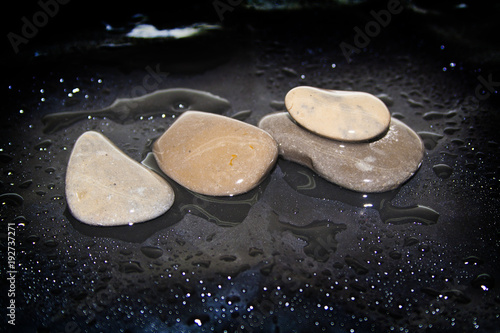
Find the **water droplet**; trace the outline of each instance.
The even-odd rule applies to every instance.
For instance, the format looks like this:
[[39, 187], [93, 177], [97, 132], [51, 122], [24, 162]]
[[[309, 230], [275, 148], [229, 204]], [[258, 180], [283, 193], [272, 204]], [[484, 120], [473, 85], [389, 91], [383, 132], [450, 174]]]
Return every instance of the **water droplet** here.
[[420, 102], [413, 100], [415, 99], [409, 98], [408, 97], [407, 101], [411, 107], [420, 108], [425, 108], [425, 106]]
[[437, 146], [438, 142], [443, 136], [439, 134], [435, 133], [427, 132], [418, 132], [419, 135], [422, 139], [424, 143], [425, 148], [429, 150], [433, 149]]
[[431, 245], [423, 243], [425, 244], [419, 244], [418, 249], [421, 252], [428, 252], [430, 250], [430, 246]]
[[27, 242], [35, 244], [33, 243], [35, 243], [39, 241], [40, 239], [40, 237], [36, 235], [31, 235], [26, 238], [26, 240]]
[[163, 250], [159, 248], [150, 246], [144, 246], [140, 249], [143, 254], [148, 257], [154, 259], [161, 257], [163, 253]]
[[304, 253], [309, 256], [320, 262], [327, 261], [331, 253], [335, 252], [337, 248], [337, 241], [335, 238], [336, 234], [346, 229], [347, 228], [345, 224], [337, 224], [327, 220], [316, 220], [304, 226], [296, 226], [285, 222], [281, 222], [276, 218], [269, 226], [270, 229], [276, 229], [280, 231], [288, 231], [307, 242], [307, 244], [304, 248]]
[[142, 273], [144, 270], [141, 266], [139, 262], [133, 261], [128, 261], [124, 262], [120, 262], [119, 265], [119, 271], [125, 273], [129, 274], [132, 273]]
[[464, 264], [469, 265], [479, 265], [483, 263], [483, 260], [480, 258], [476, 256], [468, 256], [462, 259], [464, 263]]
[[479, 288], [485, 291], [486, 291], [494, 287], [495, 283], [495, 279], [490, 275], [486, 273], [484, 273], [477, 275], [471, 282], [472, 286]]
[[17, 207], [21, 206], [24, 202], [24, 198], [20, 195], [16, 193], [5, 193], [0, 195], [0, 203], [5, 205], [10, 205], [16, 207]]
[[395, 112], [396, 113], [392, 113], [392, 117], [397, 119], [400, 120], [405, 118], [405, 116], [403, 114]]
[[22, 182], [22, 183], [18, 185], [19, 188], [26, 189], [33, 183], [33, 180], [31, 179], [29, 179]]
[[423, 119], [426, 120], [431, 120], [442, 119], [444, 116], [444, 114], [440, 112], [435, 111], [431, 111], [423, 114]]
[[235, 114], [232, 115], [231, 118], [243, 121], [247, 119], [252, 113], [252, 111], [250, 110], [242, 110], [244, 111], [240, 111]]
[[119, 253], [126, 256], [130, 256], [133, 252], [129, 249], [122, 249], [118, 252], [121, 252]]
[[394, 100], [387, 94], [384, 93], [376, 95], [377, 99], [378, 98], [388, 107], [392, 106], [394, 104]]
[[453, 171], [453, 168], [446, 164], [438, 164], [433, 166], [433, 170], [438, 177], [444, 179], [446, 179], [450, 177]]
[[210, 260], [200, 259], [196, 259], [198, 260], [193, 260], [192, 263], [193, 266], [196, 266], [204, 268], [209, 268], [211, 263], [211, 261]]
[[389, 253], [389, 257], [395, 260], [401, 259], [402, 257], [402, 253], [398, 251], [394, 250]]
[[446, 127], [443, 132], [448, 135], [451, 135], [460, 130], [460, 128], [456, 127]]
[[236, 256], [232, 255], [221, 255], [219, 258], [219, 260], [229, 262], [235, 261], [237, 258]]
[[415, 237], [409, 236], [411, 237], [407, 237], [404, 239], [404, 243], [403, 246], [412, 246], [418, 244], [419, 244], [419, 240]]
[[22, 216], [16, 216], [18, 217], [14, 218], [12, 222], [19, 226], [24, 227], [25, 227], [31, 222], [25, 218], [27, 217]]
[[249, 248], [249, 250], [248, 254], [253, 257], [258, 256], [256, 255], [261, 255], [263, 254], [263, 250], [259, 248], [254, 247], [250, 247], [252, 248]]
[[397, 207], [391, 205], [387, 200], [381, 200], [381, 207], [379, 211], [381, 219], [385, 223], [397, 224], [414, 223], [421, 223], [425, 225], [429, 225], [437, 223], [440, 214], [434, 210], [428, 207], [424, 206], [418, 205], [407, 207]]
[[35, 145], [34, 149], [36, 150], [40, 150], [41, 151], [46, 150], [52, 145], [52, 141], [50, 140], [46, 140], [42, 141], [36, 145]]
[[44, 242], [44, 245], [50, 248], [54, 248], [58, 246], [59, 243], [55, 240], [53, 239], [49, 239]]
[[49, 174], [53, 174], [56, 170], [56, 169], [52, 167], [49, 167], [45, 169], [45, 172]]
[[364, 266], [364, 264], [357, 259], [347, 255], [345, 258], [345, 263], [353, 269], [356, 273], [356, 274], [363, 275], [368, 273], [369, 272], [368, 268]]
[[277, 111], [281, 111], [285, 110], [285, 105], [284, 101], [280, 100], [272, 100], [269, 105], [275, 110]]

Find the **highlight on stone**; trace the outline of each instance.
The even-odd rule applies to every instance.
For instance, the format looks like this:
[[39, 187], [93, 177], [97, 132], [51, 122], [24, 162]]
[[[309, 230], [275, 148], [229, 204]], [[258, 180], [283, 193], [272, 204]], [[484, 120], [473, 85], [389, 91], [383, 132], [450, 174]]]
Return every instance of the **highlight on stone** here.
[[172, 205], [174, 201], [174, 191], [166, 180], [126, 155], [102, 134], [93, 131], [89, 131], [82, 134], [75, 143], [68, 164], [66, 176], [66, 196], [69, 209], [74, 217], [83, 223], [100, 226], [111, 226], [126, 225], [151, 220], [165, 213]]
[[333, 140], [317, 135], [296, 124], [287, 112], [283, 112], [265, 116], [259, 123], [259, 127], [271, 134], [278, 143], [279, 147], [279, 154], [284, 158], [305, 165], [326, 179], [348, 189], [361, 192], [383, 192], [397, 188], [412, 176], [418, 169], [422, 162], [425, 150], [422, 140], [413, 130], [397, 119], [392, 118], [389, 129], [385, 135], [376, 141], [356, 143]]
[[388, 130], [391, 116], [385, 104], [375, 96], [364, 92], [329, 90], [306, 86], [299, 86], [290, 90], [285, 97], [285, 105], [287, 110], [296, 122], [313, 133], [332, 139], [349, 142], [367, 141], [381, 136]]
[[276, 162], [278, 155], [278, 149], [276, 141], [266, 132], [252, 125], [224, 116], [198, 111], [187, 111], [181, 115], [161, 137], [153, 144], [153, 152], [159, 166], [164, 173], [181, 185], [190, 190], [202, 194], [216, 196], [230, 196], [245, 193], [259, 184], [268, 174]]

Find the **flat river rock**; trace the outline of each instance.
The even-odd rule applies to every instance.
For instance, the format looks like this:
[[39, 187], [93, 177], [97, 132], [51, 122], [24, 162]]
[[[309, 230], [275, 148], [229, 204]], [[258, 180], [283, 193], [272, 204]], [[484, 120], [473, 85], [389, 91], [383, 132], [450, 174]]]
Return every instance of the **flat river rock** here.
[[340, 141], [353, 142], [366, 141], [382, 135], [388, 129], [391, 117], [386, 105], [378, 98], [368, 93], [352, 91], [329, 90], [305, 86], [300, 86], [290, 90], [285, 97], [285, 105], [287, 110], [297, 123], [315, 133], [322, 136]]
[[424, 155], [424, 146], [419, 136], [410, 128], [399, 120], [392, 118], [388, 132], [380, 139], [372, 142], [358, 143], [348, 143], [329, 139], [316, 135], [296, 124], [287, 112], [266, 115], [259, 123], [259, 127], [270, 133], [279, 144], [279, 153], [284, 158], [305, 165], [326, 179], [348, 189], [361, 192], [382, 192], [395, 189], [407, 180], [418, 170]]
[[172, 205], [174, 201], [174, 192], [170, 185], [161, 177], [126, 155], [102, 134], [90, 131], [82, 134], [75, 143], [68, 164], [66, 176], [66, 195], [69, 208], [73, 216], [82, 222], [90, 225], [109, 226], [126, 225], [151, 220], [165, 213]]
[[176, 120], [172, 125], [153, 145], [153, 153], [159, 166], [165, 174], [189, 190], [202, 194], [216, 196], [231, 196], [247, 192], [259, 184], [267, 175], [276, 162], [278, 155], [277, 143], [268, 133], [255, 126], [227, 117], [199, 111], [187, 111]]

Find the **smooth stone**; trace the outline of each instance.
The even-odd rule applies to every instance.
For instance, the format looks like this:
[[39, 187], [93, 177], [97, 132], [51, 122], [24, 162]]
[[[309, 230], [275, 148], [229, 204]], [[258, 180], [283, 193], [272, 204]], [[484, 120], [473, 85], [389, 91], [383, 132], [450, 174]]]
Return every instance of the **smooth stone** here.
[[362, 143], [347, 143], [320, 137], [297, 125], [286, 112], [266, 116], [259, 122], [259, 127], [270, 133], [279, 144], [279, 153], [284, 158], [305, 165], [329, 181], [351, 190], [362, 192], [383, 192], [395, 189], [411, 177], [418, 169], [423, 159], [424, 153], [424, 146], [422, 140], [413, 130], [397, 119], [391, 119], [390, 127], [387, 133], [377, 141]]
[[391, 117], [386, 105], [378, 98], [370, 94], [363, 92], [329, 90], [305, 86], [300, 86], [290, 90], [285, 97], [285, 104], [286, 108], [295, 121], [305, 128], [319, 135], [332, 139], [349, 142], [366, 141], [382, 135], [388, 129]]
[[109, 226], [126, 225], [151, 220], [165, 213], [172, 205], [174, 201], [174, 192], [170, 185], [161, 177], [126, 155], [101, 133], [89, 131], [82, 134], [75, 143], [68, 164], [66, 176], [66, 196], [69, 208], [73, 216], [81, 222], [92, 225]]
[[259, 184], [271, 170], [277, 160], [278, 154], [277, 143], [269, 134], [253, 125], [227, 117], [199, 111], [187, 111], [175, 121], [172, 125], [153, 145], [153, 152], [159, 166], [164, 173], [181, 185], [190, 190], [202, 194], [216, 196], [230, 196], [247, 192]]

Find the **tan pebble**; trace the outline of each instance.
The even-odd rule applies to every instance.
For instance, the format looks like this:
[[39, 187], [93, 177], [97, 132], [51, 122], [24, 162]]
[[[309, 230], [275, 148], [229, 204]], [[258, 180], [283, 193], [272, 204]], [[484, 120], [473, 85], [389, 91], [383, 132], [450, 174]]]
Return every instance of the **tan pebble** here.
[[390, 121], [390, 114], [385, 104], [375, 96], [364, 92], [329, 90], [305, 86], [300, 86], [290, 90], [285, 97], [285, 104], [286, 108], [295, 121], [305, 128], [319, 135], [332, 139], [349, 142], [366, 141], [382, 135], [388, 129]]
[[174, 193], [172, 188], [164, 179], [132, 159], [119, 150], [110, 140], [100, 133], [89, 131], [81, 135], [76, 142], [72, 151], [67, 168], [66, 179], [66, 195], [69, 208], [73, 216], [84, 223], [101, 226], [111, 226], [124, 225], [147, 221], [155, 218], [166, 212], [172, 205], [174, 201]]
[[391, 119], [391, 125], [386, 135], [376, 141], [363, 143], [351, 143], [336, 141], [318, 136], [297, 125], [286, 112], [267, 115], [259, 122], [259, 127], [270, 133], [279, 144], [279, 154], [286, 159], [305, 165], [326, 179], [343, 187], [360, 192], [382, 192], [394, 189], [401, 185], [415, 173], [421, 164], [424, 154], [424, 147], [421, 139], [413, 130], [397, 119]]
[[173, 125], [153, 144], [153, 152], [159, 166], [168, 176], [189, 190], [206, 195], [221, 196], [228, 196], [240, 194], [249, 191], [260, 183], [267, 175], [277, 160], [278, 152], [277, 143], [268, 133], [252, 125], [228, 117], [197, 111], [187, 111], [175, 121]]

